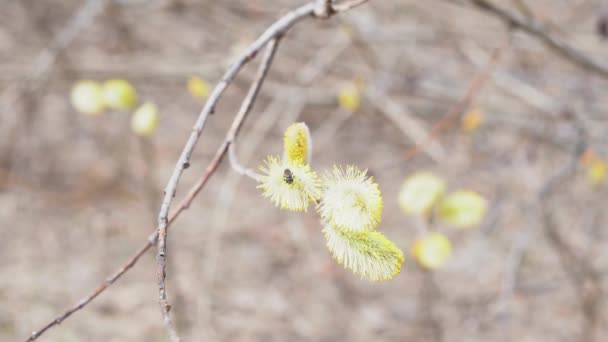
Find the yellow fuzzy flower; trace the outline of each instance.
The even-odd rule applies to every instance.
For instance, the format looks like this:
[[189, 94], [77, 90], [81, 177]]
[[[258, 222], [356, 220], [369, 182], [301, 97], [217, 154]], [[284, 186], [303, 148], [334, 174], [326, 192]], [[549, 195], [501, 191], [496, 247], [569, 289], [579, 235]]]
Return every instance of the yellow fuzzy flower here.
[[320, 196], [319, 187], [319, 181], [315, 172], [311, 171], [310, 166], [305, 164], [286, 161], [274, 156], [269, 156], [265, 162], [265, 165], [259, 168], [264, 174], [260, 179], [260, 183], [257, 187], [264, 190], [263, 196], [269, 198], [278, 208], [296, 211], [306, 211], [310, 202], [316, 202]]
[[320, 215], [323, 221], [340, 229], [360, 232], [367, 230], [374, 230], [381, 220], [383, 205], [381, 194], [378, 185], [374, 182], [372, 177], [366, 177], [367, 170], [361, 171], [353, 166], [347, 166], [346, 171], [340, 167], [334, 166], [332, 171], [326, 171], [322, 177], [322, 187], [323, 193], [320, 203], [317, 208]]
[[435, 232], [424, 236], [416, 241], [412, 249], [412, 253], [420, 265], [429, 269], [437, 269], [444, 265], [450, 257], [452, 253], [452, 247], [448, 238], [444, 235], [440, 233]]
[[448, 223], [458, 228], [469, 228], [478, 224], [483, 220], [487, 207], [486, 200], [476, 192], [472, 191], [459, 190], [451, 193], [441, 200], [437, 208], [437, 213], [439, 217]]
[[310, 164], [311, 142], [310, 132], [307, 125], [302, 122], [298, 123], [291, 124], [285, 131], [284, 136], [284, 157], [287, 161], [299, 163], [306, 163]]
[[364, 276], [373, 281], [378, 281], [389, 280], [399, 273], [404, 260], [403, 253], [390, 241], [380, 233], [376, 231], [365, 231], [359, 232], [343, 230], [325, 223], [323, 232], [327, 240], [327, 246], [335, 259], [346, 268], [350, 269], [356, 274]]
[[399, 204], [403, 211], [408, 214], [414, 214], [427, 213], [433, 206], [445, 191], [445, 182], [440, 178], [429, 172], [419, 172], [407, 178], [401, 187], [398, 198]]

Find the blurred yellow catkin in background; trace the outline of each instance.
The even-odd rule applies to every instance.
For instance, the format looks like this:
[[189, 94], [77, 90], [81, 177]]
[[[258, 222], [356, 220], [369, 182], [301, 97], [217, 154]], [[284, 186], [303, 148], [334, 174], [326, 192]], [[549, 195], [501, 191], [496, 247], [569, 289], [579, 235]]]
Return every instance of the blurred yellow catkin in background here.
[[587, 167], [587, 171], [586, 173], [588, 182], [595, 187], [601, 186], [604, 182], [606, 177], [606, 165], [604, 161], [598, 159], [591, 162]]
[[147, 102], [140, 106], [133, 114], [131, 120], [131, 128], [134, 133], [140, 136], [149, 136], [153, 135], [156, 131], [158, 127], [159, 119], [159, 112], [157, 107], [154, 103]]
[[89, 80], [82, 80], [75, 83], [71, 91], [70, 98], [72, 106], [80, 113], [94, 115], [99, 114], [104, 110], [105, 106], [104, 104], [102, 87], [99, 83]]
[[132, 110], [137, 105], [138, 97], [136, 90], [129, 82], [123, 79], [112, 79], [103, 83], [103, 97], [106, 107], [117, 110]]
[[361, 102], [361, 92], [364, 85], [362, 81], [355, 81], [347, 84], [341, 87], [338, 92], [338, 102], [341, 108], [349, 112], [356, 112], [360, 108]]
[[412, 251], [413, 256], [421, 266], [430, 269], [436, 269], [442, 267], [449, 259], [452, 253], [452, 247], [448, 238], [444, 235], [437, 232], [432, 232], [416, 240], [413, 246]]
[[193, 97], [203, 99], [207, 99], [210, 94], [211, 90], [211, 86], [207, 82], [201, 78], [196, 76], [192, 76], [187, 83], [187, 88], [189, 92]]
[[437, 214], [442, 220], [457, 228], [470, 228], [480, 224], [484, 217], [487, 207], [486, 200], [479, 194], [473, 191], [459, 190], [449, 194], [440, 201], [437, 208]]
[[430, 211], [436, 202], [443, 194], [445, 190], [445, 182], [440, 178], [429, 172], [418, 172], [407, 178], [402, 185], [400, 190], [398, 199], [401, 209], [407, 214], [422, 214], [430, 212]]

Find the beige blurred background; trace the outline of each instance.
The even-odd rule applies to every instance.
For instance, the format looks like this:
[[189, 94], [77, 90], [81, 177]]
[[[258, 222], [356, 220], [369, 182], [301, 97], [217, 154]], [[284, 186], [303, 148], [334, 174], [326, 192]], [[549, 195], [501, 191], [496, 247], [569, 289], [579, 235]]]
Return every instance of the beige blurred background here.
[[[237, 150], [243, 164], [256, 169], [267, 154], [280, 154], [283, 129], [295, 121], [307, 122], [314, 138], [313, 167], [320, 170], [335, 164], [353, 164], [370, 170], [383, 192], [385, 207], [380, 230], [407, 253], [402, 272], [390, 282], [372, 283], [342, 268], [330, 257], [314, 209], [304, 214], [279, 211], [262, 198], [253, 181], [233, 173], [226, 160], [191, 206], [170, 229], [168, 287], [178, 332], [188, 341], [604, 341], [608, 336], [604, 281], [608, 267], [605, 187], [589, 185], [584, 163], [574, 162], [582, 125], [588, 147], [600, 158], [608, 156], [608, 80], [564, 59], [527, 34], [517, 31], [466, 1], [373, 1], [326, 21], [303, 20], [283, 39], [268, 79], [238, 139]], [[26, 340], [27, 336], [82, 298], [130, 258], [154, 229], [163, 189], [203, 102], [187, 93], [186, 81], [196, 74], [214, 85], [232, 59], [276, 18], [306, 1], [110, 0], [98, 10], [85, 0], [2, 0], [0, 6], [0, 275], [0, 341]], [[155, 253], [151, 251], [129, 272], [91, 304], [42, 336], [39, 341], [165, 341], [157, 293]], [[422, 271], [408, 252], [417, 235], [417, 218], [401, 213], [396, 196], [404, 178], [425, 169], [447, 179], [449, 189], [471, 188], [489, 199], [489, 210], [481, 226], [457, 232], [438, 222], [432, 227], [451, 237], [455, 254], [444, 268], [431, 273]], [[603, 0], [528, 0], [523, 10], [519, 1], [493, 1], [510, 12], [525, 18], [528, 9], [547, 31], [597, 61], [608, 61], [608, 40], [599, 33], [607, 8]], [[129, 114], [110, 110], [96, 117], [79, 114], [70, 106], [69, 91], [77, 79], [105, 80], [119, 77], [133, 82], [143, 100], [157, 102], [162, 116], [158, 133], [144, 142], [129, 131]], [[254, 62], [237, 78], [210, 119], [176, 194], [178, 201], [203, 172], [224, 135], [255, 72]], [[336, 93], [355, 79], [364, 81], [361, 107], [353, 114], [339, 107]], [[455, 108], [458, 114], [411, 158], [405, 158], [420, 136], [425, 137]], [[473, 110], [481, 112], [482, 124], [473, 132], [463, 132], [459, 115]], [[88, 6], [95, 11], [76, 31], [65, 33], [74, 16]], [[494, 69], [461, 110], [472, 82], [489, 67]], [[539, 192], [559, 170], [568, 174], [551, 185], [551, 195], [540, 197]], [[55, 43], [69, 40], [60, 50]]]

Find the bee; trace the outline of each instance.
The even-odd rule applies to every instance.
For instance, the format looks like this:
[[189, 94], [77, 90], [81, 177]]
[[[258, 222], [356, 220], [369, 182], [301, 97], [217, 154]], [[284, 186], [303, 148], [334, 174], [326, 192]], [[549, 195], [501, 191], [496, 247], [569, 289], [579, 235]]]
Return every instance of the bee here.
[[291, 170], [289, 169], [285, 169], [284, 172], [283, 178], [286, 183], [288, 184], [292, 184], [294, 180], [294, 176]]

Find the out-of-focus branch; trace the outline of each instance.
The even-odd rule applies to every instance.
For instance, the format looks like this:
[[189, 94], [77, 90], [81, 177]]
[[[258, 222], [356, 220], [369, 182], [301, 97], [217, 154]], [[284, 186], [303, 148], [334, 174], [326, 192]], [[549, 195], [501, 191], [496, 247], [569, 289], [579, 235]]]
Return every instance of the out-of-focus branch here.
[[531, 16], [530, 17], [522, 18], [508, 11], [497, 6], [489, 0], [471, 0], [471, 3], [478, 8], [492, 14], [513, 27], [521, 30], [537, 38], [557, 53], [563, 57], [578, 65], [603, 77], [608, 79], [608, 65], [604, 63], [594, 60], [569, 45], [566, 41], [554, 36], [548, 32], [543, 25]]
[[550, 206], [551, 197], [570, 176], [575, 172], [581, 156], [587, 147], [587, 132], [580, 117], [574, 112], [574, 126], [578, 134], [578, 141], [572, 148], [570, 161], [566, 164], [544, 183], [539, 192], [538, 198], [541, 211], [541, 216], [543, 231], [550, 245], [558, 256], [561, 266], [570, 279], [572, 284], [576, 290], [583, 315], [583, 323], [581, 329], [581, 341], [590, 342], [594, 340], [595, 329], [597, 324], [600, 299], [602, 294], [601, 280], [599, 274], [584, 257], [578, 255], [559, 233], [556, 220]]

